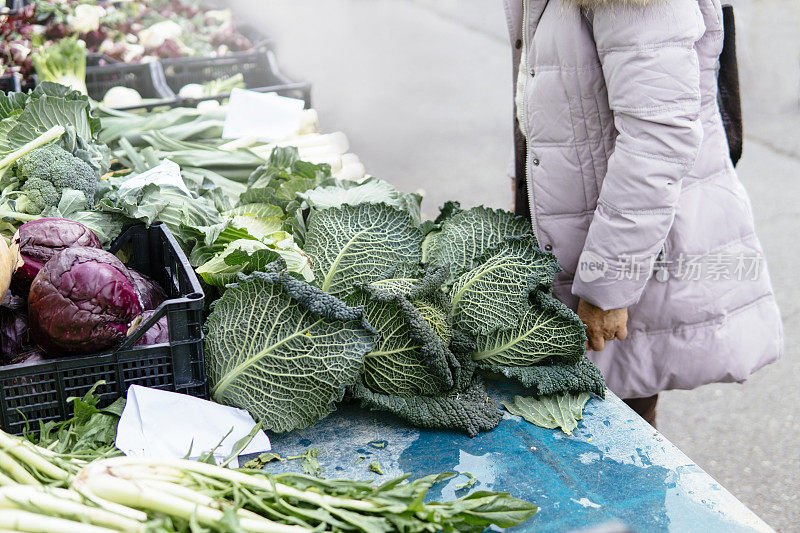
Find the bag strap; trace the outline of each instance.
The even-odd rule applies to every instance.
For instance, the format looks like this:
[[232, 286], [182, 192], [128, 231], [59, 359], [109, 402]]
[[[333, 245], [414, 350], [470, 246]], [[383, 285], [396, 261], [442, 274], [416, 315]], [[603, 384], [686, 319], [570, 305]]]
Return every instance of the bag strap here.
[[742, 155], [743, 133], [738, 66], [736, 52], [734, 11], [732, 5], [722, 5], [724, 36], [723, 46], [719, 61], [718, 84], [719, 106], [729, 146], [731, 160], [735, 167]]

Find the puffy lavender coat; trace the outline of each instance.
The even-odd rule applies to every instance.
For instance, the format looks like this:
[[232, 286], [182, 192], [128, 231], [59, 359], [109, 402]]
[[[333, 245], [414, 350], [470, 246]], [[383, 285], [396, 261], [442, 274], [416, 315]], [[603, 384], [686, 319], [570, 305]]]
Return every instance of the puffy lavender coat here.
[[554, 286], [555, 295], [575, 309], [578, 297], [605, 309], [629, 307], [628, 340], [608, 342], [604, 351], [588, 353], [605, 373], [609, 387], [621, 397], [645, 397], [669, 388], [690, 389], [706, 383], [740, 381], [780, 356], [784, 345], [781, 320], [756, 234], [749, 199], [732, 166], [717, 102], [716, 67], [723, 40], [720, 0], [505, 0], [515, 69], [522, 65], [520, 128], [527, 138], [525, 166], [533, 223], [540, 245], [555, 252], [563, 268]]

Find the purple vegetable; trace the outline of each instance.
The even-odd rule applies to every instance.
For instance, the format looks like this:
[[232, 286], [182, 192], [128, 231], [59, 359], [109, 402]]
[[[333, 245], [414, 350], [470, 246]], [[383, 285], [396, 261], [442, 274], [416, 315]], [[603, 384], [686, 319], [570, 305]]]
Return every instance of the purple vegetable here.
[[48, 355], [81, 354], [96, 352], [115, 346], [124, 339], [132, 321], [142, 313], [142, 307], [134, 282], [127, 268], [113, 255], [100, 249], [87, 247], [71, 247], [58, 252], [40, 271], [32, 283], [28, 301], [29, 321], [32, 338]]
[[[144, 346], [165, 343], [169, 342], [169, 333], [167, 317], [166, 315], [158, 320], [151, 328], [147, 330], [141, 338], [136, 342], [135, 346]], [[142, 316], [143, 321], [142, 323], [146, 322], [153, 314], [153, 311], [145, 311]]]
[[[36, 348], [31, 348], [19, 354], [8, 363], [10, 365], [23, 364], [30, 365], [41, 362], [46, 360], [42, 351]], [[24, 384], [26, 378], [21, 378]]]
[[13, 285], [16, 293], [27, 296], [31, 283], [41, 268], [58, 252], [68, 247], [79, 246], [101, 248], [100, 241], [92, 231], [81, 223], [70, 220], [58, 218], [43, 218], [28, 222], [20, 226], [12, 242], [19, 242], [20, 254], [24, 264], [17, 269], [13, 277]]
[[157, 308], [163, 301], [168, 298], [163, 288], [153, 279], [133, 269], [128, 270], [133, 280], [141, 299], [143, 310], [147, 311]]
[[0, 306], [0, 365], [15, 364], [22, 353], [32, 347], [29, 331], [24, 300], [12, 294], [8, 291]]

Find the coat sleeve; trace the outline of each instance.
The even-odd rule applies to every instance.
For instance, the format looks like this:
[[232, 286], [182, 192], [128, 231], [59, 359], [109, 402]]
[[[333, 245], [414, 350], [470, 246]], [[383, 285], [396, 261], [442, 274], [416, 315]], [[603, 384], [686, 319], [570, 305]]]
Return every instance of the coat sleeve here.
[[706, 29], [696, 0], [664, 0], [646, 5], [600, 5], [589, 15], [618, 135], [607, 169], [572, 288], [573, 294], [605, 310], [628, 307], [638, 301], [673, 222], [682, 179], [693, 167], [702, 139], [700, 81], [700, 67], [695, 45]]

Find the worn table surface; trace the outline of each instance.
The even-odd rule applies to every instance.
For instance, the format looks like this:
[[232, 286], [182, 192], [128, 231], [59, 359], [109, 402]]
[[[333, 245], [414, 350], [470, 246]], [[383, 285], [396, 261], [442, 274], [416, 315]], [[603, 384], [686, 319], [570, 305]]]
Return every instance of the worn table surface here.
[[[345, 406], [313, 427], [283, 435], [271, 435], [274, 451], [284, 455], [298, 454], [309, 448], [319, 448], [325, 478], [382, 479], [410, 473], [414, 478], [441, 472], [470, 472], [480, 480], [470, 490], [500, 490], [539, 505], [540, 513], [513, 531], [567, 532], [611, 523], [624, 524], [634, 531], [710, 532], [771, 531], [762, 521], [654, 429], [648, 425], [610, 392], [604, 401], [593, 397], [586, 406], [583, 420], [571, 437], [557, 430], [542, 429], [507, 413], [497, 429], [472, 438], [455, 432], [414, 429], [393, 416]], [[455, 487], [467, 480], [462, 476], [432, 488], [430, 496], [435, 500], [454, 499], [469, 492]], [[509, 398], [514, 393], [523, 394], [509, 385], [494, 384], [490, 390], [497, 399]], [[267, 464], [267, 471], [299, 470], [299, 461]], [[385, 475], [379, 476], [367, 469], [371, 461], [379, 461]]]

